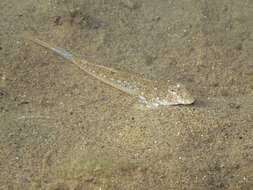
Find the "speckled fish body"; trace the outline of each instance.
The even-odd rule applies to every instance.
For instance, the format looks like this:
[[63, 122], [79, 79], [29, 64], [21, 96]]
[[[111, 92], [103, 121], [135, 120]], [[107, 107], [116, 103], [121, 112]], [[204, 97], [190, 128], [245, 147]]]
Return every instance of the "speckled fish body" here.
[[55, 47], [47, 43], [42, 41], [35, 38], [28, 38], [32, 41], [39, 45], [49, 49], [53, 51], [63, 57], [77, 66], [88, 74], [101, 81], [105, 83], [130, 95], [138, 98], [139, 102], [143, 104], [149, 108], [156, 108], [160, 106], [183, 105], [192, 104], [195, 100], [188, 91], [182, 84], [178, 84], [172, 83], [168, 81], [163, 81], [149, 80], [144, 78], [138, 74], [125, 72], [116, 70], [103, 66], [89, 63], [85, 60], [81, 60], [76, 58], [72, 54], [61, 48]]

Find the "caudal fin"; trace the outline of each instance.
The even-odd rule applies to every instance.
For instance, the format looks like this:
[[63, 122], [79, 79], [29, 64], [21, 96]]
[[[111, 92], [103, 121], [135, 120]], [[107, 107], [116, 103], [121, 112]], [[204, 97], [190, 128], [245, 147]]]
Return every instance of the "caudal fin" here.
[[24, 38], [29, 40], [35, 43], [56, 53], [67, 60], [73, 62], [73, 63], [77, 63], [77, 62], [72, 54], [61, 48], [57, 47], [54, 46], [47, 43], [36, 38], [32, 37], [26, 35], [25, 37], [24, 35]]

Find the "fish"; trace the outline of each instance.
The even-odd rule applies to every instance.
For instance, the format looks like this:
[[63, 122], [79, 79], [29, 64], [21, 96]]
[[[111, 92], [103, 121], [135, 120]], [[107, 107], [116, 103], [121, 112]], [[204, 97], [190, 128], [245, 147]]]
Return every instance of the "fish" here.
[[84, 59], [80, 59], [64, 49], [55, 46], [34, 37], [24, 37], [30, 41], [47, 49], [52, 51], [76, 66], [87, 74], [102, 82], [131, 96], [137, 98], [138, 102], [143, 105], [147, 108], [152, 109], [161, 107], [181, 105], [189, 105], [194, 103], [195, 99], [183, 84], [173, 82], [169, 80], [154, 80], [148, 79], [137, 73], [118, 70], [101, 65], [91, 63]]

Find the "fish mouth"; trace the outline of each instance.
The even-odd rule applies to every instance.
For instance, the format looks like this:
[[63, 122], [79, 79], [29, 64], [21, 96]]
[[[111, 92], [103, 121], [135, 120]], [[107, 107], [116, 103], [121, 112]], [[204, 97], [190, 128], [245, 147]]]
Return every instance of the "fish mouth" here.
[[193, 98], [189, 99], [185, 101], [184, 100], [182, 104], [189, 105], [193, 104], [195, 101], [195, 100], [196, 99]]
[[194, 103], [195, 101], [195, 99], [191, 97], [192, 98], [185, 99], [181, 99], [183, 100], [178, 101], [180, 105], [190, 105]]

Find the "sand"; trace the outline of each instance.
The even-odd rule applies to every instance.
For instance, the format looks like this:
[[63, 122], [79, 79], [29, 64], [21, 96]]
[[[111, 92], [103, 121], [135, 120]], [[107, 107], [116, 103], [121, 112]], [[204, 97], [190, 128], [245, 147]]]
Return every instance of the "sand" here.
[[[0, 0], [0, 170], [0, 189], [7, 190], [64, 190], [147, 189], [162, 190], [175, 189], [200, 190], [204, 189], [249, 190], [253, 188], [253, 21], [253, 2], [249, 0], [242, 1], [234, 0], [184, 0], [180, 1], [148, 0], [68, 0]], [[22, 34], [27, 34], [67, 49], [77, 56], [90, 62], [126, 71], [139, 73], [150, 79], [177, 81], [186, 85], [196, 99], [195, 104], [188, 106], [175, 106], [152, 110], [139, 110], [135, 99], [96, 80], [66, 61], [52, 53], [23, 39]]]

